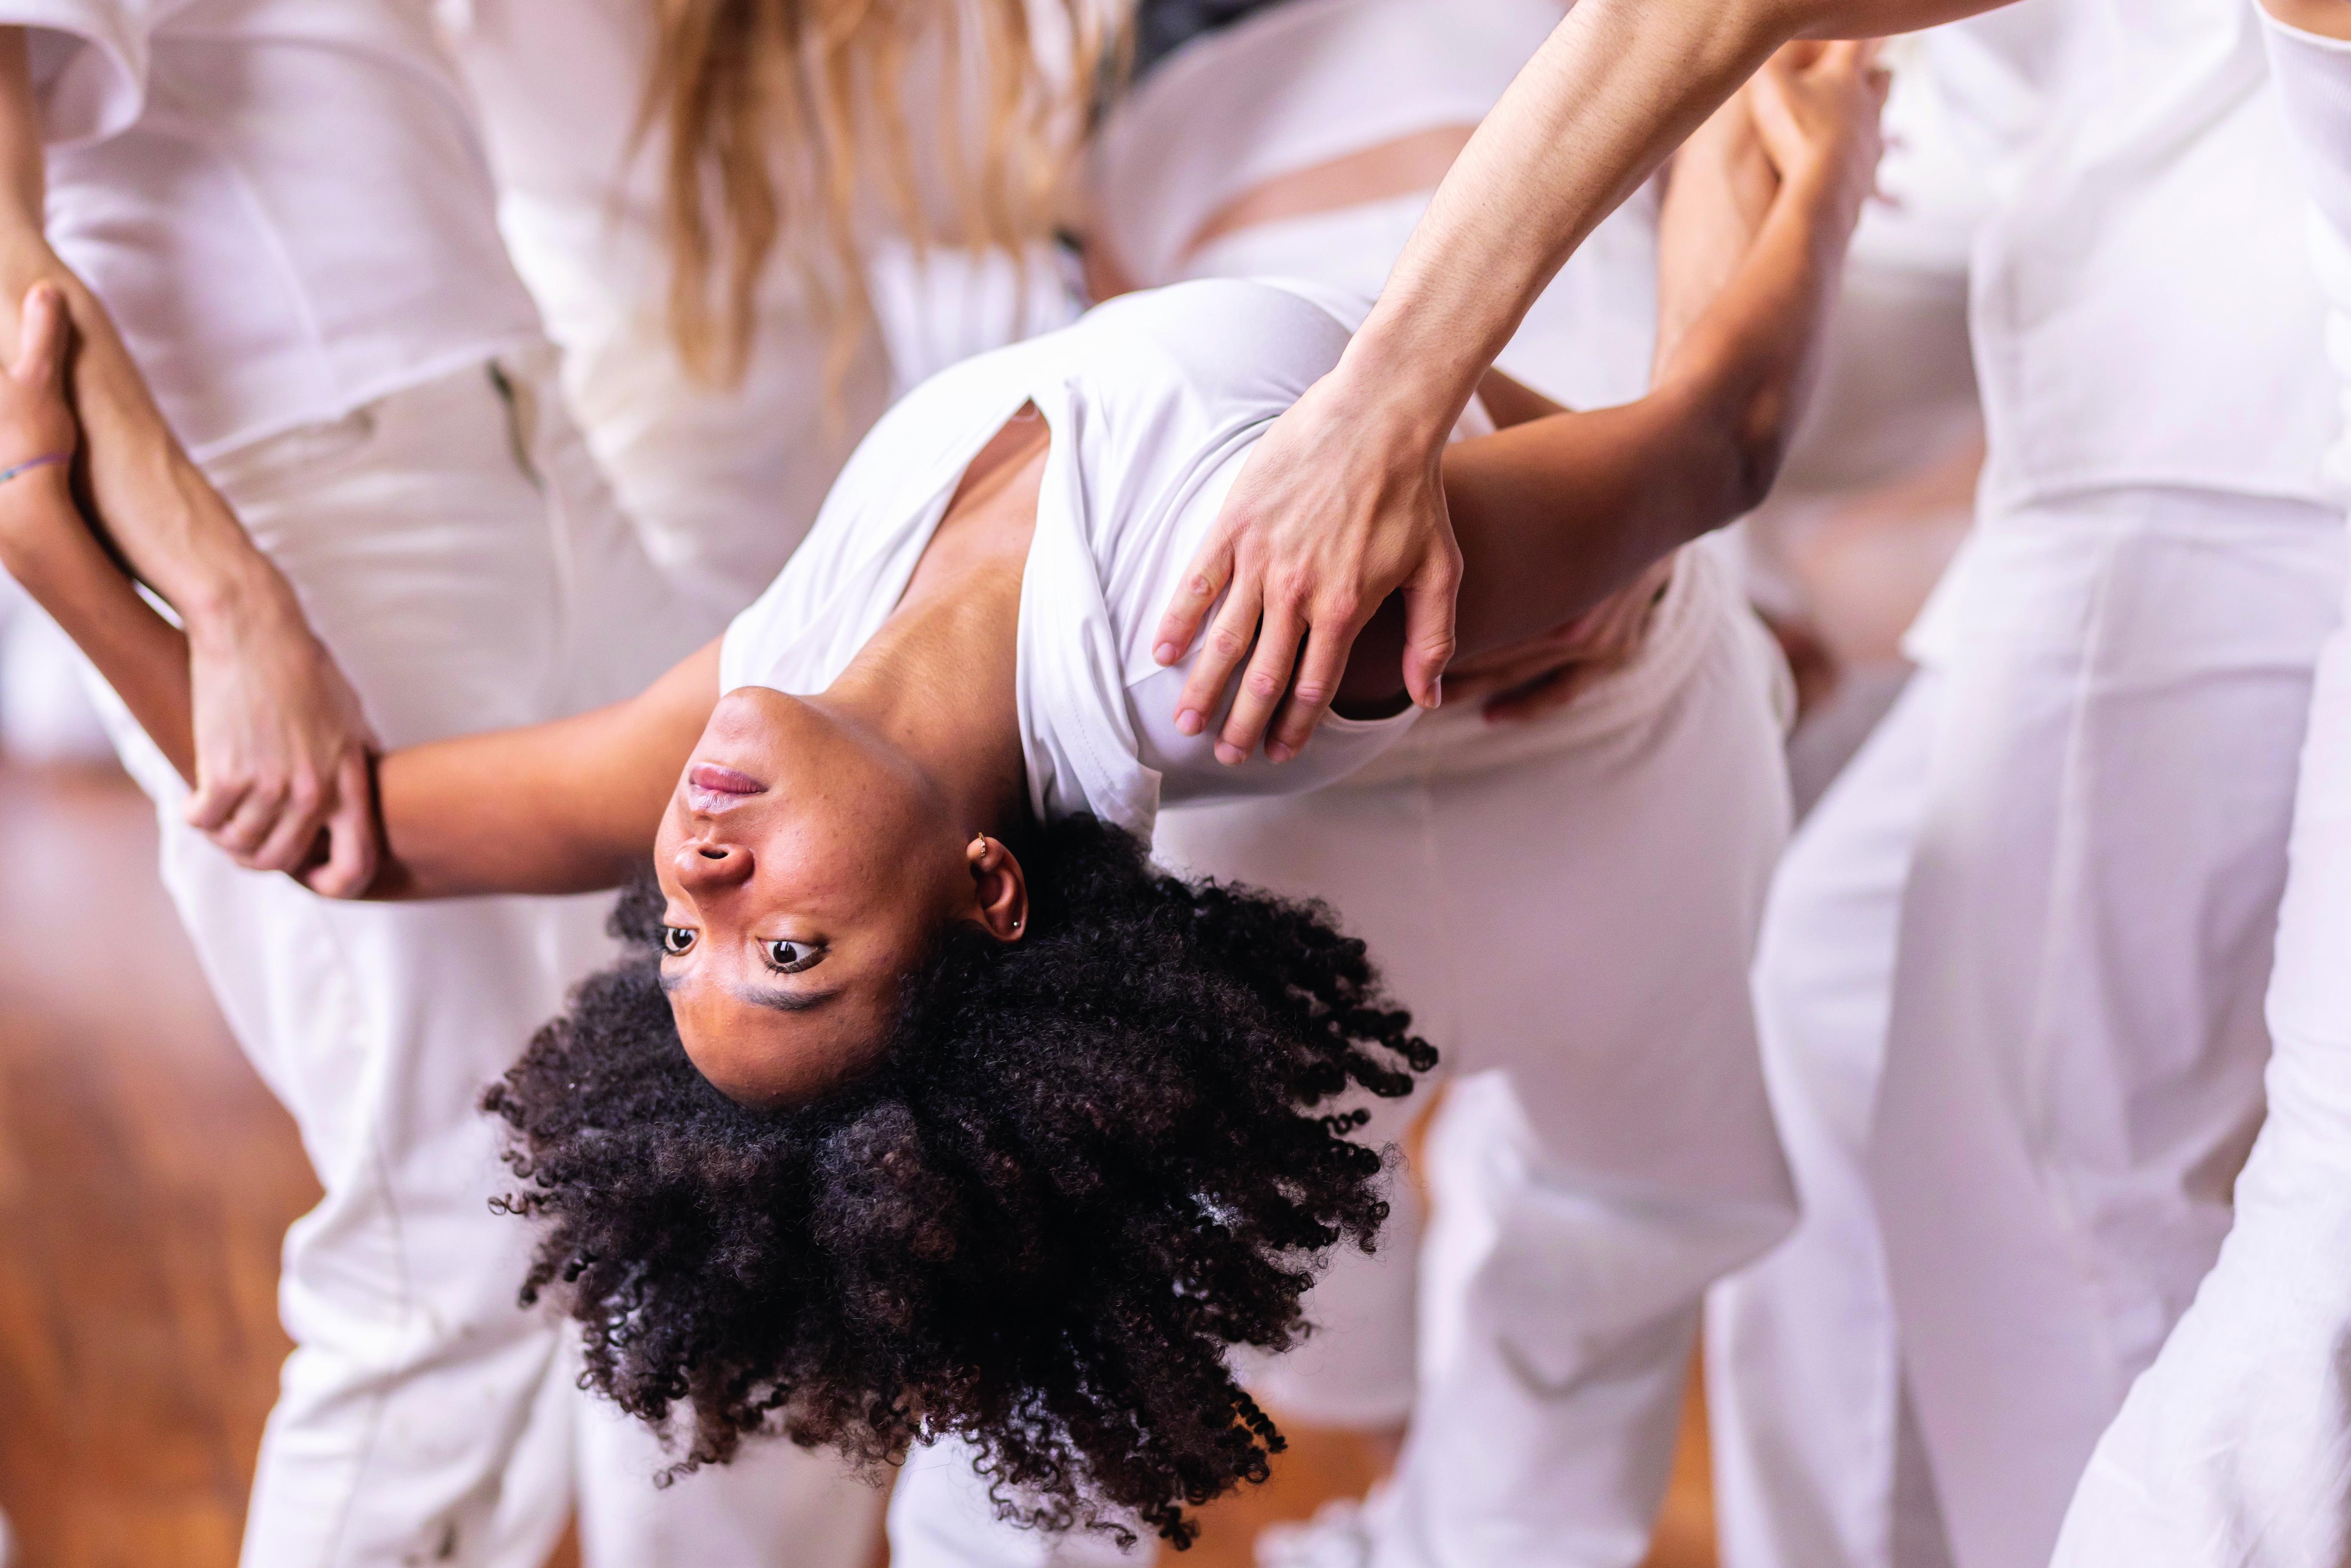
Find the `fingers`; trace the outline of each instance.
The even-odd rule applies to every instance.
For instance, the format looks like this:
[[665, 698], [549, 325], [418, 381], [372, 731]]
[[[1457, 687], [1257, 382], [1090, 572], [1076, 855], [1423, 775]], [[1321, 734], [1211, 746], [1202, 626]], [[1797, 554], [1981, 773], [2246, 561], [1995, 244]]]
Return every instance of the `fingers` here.
[[241, 860], [247, 869], [281, 872], [294, 871], [308, 858], [329, 803], [325, 785], [312, 776], [298, 776], [286, 788], [274, 821], [267, 823], [260, 843]]
[[1442, 677], [1455, 653], [1457, 601], [1461, 575], [1461, 557], [1448, 523], [1421, 565], [1402, 587], [1406, 626], [1403, 673], [1406, 690], [1416, 706], [1435, 709], [1442, 700]]
[[52, 285], [42, 281], [32, 286], [24, 303], [17, 355], [8, 372], [13, 379], [26, 385], [54, 391], [61, 390], [68, 334], [68, 319], [62, 294]]
[[1278, 711], [1266, 744], [1267, 758], [1277, 764], [1289, 761], [1305, 746], [1330, 709], [1364, 619], [1361, 615], [1339, 618], [1334, 605], [1332, 614], [1315, 617], [1308, 634], [1305, 652], [1299, 663], [1296, 681]]
[[183, 810], [183, 818], [247, 869], [287, 870], [299, 863], [319, 825], [325, 791], [315, 778], [239, 777], [226, 783], [200, 777], [198, 788]]
[[258, 851], [279, 819], [281, 806], [287, 796], [287, 786], [277, 779], [255, 780], [241, 790], [235, 807], [217, 827], [206, 831], [214, 842], [244, 865]]
[[336, 775], [336, 805], [325, 822], [330, 846], [327, 861], [306, 873], [302, 880], [313, 891], [328, 897], [350, 898], [362, 894], [373, 882], [381, 855], [374, 806], [372, 775], [366, 754], [354, 749], [345, 755]]
[[1253, 753], [1287, 690], [1306, 627], [1296, 608], [1286, 601], [1267, 603], [1263, 622], [1247, 673], [1242, 676], [1215, 751], [1218, 761], [1228, 766], [1241, 764]]
[[1260, 607], [1261, 581], [1252, 574], [1236, 575], [1223, 605], [1201, 641], [1201, 649], [1177, 702], [1176, 723], [1179, 732], [1189, 737], [1202, 734], [1221, 702], [1224, 690], [1247, 656], [1256, 636]]
[[225, 781], [205, 774], [199, 759], [199, 778], [195, 788], [183, 808], [183, 816], [187, 824], [208, 836], [215, 834], [237, 812], [251, 787], [249, 780]]
[[1169, 600], [1155, 641], [1155, 658], [1163, 666], [1173, 666], [1188, 652], [1209, 610], [1233, 574], [1233, 551], [1230, 533], [1220, 524], [1195, 559], [1184, 583]]

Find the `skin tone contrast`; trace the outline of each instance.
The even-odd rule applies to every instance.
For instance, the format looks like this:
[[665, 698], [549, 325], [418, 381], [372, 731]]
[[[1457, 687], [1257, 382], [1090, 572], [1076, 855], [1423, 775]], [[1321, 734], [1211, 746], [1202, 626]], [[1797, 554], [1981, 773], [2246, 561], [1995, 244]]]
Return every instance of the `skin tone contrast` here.
[[[747, 1105], [797, 1104], [867, 1065], [885, 1037], [904, 977], [953, 929], [1010, 944], [1026, 938], [1030, 900], [1019, 851], [1031, 831], [1015, 693], [1021, 582], [1053, 433], [1025, 408], [968, 465], [898, 605], [837, 679], [819, 695], [719, 689], [717, 645], [705, 646], [634, 699], [554, 723], [433, 743], [383, 756], [375, 772], [384, 850], [371, 898], [572, 892], [618, 885], [653, 852], [666, 910], [663, 974], [687, 1053], [716, 1087]], [[1685, 201], [1716, 201], [1721, 211], [1667, 225], [1724, 254], [1666, 271], [1668, 319], [1687, 321], [1647, 397], [1616, 409], [1569, 413], [1504, 382], [1489, 383], [1497, 414], [1519, 423], [1446, 454], [1441, 483], [1464, 550], [1456, 655], [1509, 657], [1636, 582], [1670, 551], [1760, 500], [1801, 405], [1825, 308], [1877, 157], [1882, 83], [1859, 48], [1781, 58], [1716, 127], [1732, 161], [1761, 152], [1772, 172], [1768, 201], [1722, 202], [1725, 181], [1694, 182]], [[60, 466], [0, 486], [0, 559], [87, 650], [183, 774], [194, 766], [186, 640], [148, 609], [83, 519]], [[28, 298], [25, 343], [0, 391], [0, 466], [73, 440], [74, 422], [61, 391], [68, 333], [57, 293]], [[1401, 706], [1405, 616], [1400, 601], [1373, 615], [1336, 685], [1342, 711], [1374, 714]]]

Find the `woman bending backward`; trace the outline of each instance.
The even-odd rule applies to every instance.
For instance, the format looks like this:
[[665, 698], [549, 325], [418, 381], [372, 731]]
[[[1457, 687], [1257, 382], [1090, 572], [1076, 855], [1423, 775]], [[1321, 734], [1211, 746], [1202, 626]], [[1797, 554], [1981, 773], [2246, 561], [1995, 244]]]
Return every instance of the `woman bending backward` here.
[[[515, 1207], [543, 1226], [532, 1289], [553, 1287], [584, 1326], [593, 1382], [648, 1421], [688, 1412], [687, 1463], [723, 1461], [760, 1429], [880, 1462], [948, 1433], [977, 1448], [1021, 1518], [1190, 1536], [1186, 1509], [1263, 1473], [1279, 1437], [1226, 1370], [1228, 1346], [1288, 1347], [1316, 1261], [1342, 1240], [1369, 1247], [1380, 1221], [1379, 1160], [1325, 1104], [1352, 1086], [1398, 1096], [1434, 1059], [1326, 911], [1156, 872], [1145, 849], [1158, 803], [1312, 789], [1368, 760], [1413, 722], [1400, 683], [1400, 607], [1382, 606], [1346, 668], [1335, 719], [1294, 763], [1228, 766], [1166, 718], [1187, 672], [1154, 658], [1156, 615], [1260, 432], [1339, 358], [1362, 306], [1262, 282], [1204, 281], [1113, 301], [1065, 330], [965, 362], [910, 393], [862, 443], [791, 565], [726, 633], [632, 700], [566, 721], [395, 751], [378, 768], [386, 899], [629, 887], [614, 920], [631, 955], [585, 985], [486, 1102], [514, 1129]], [[1876, 160], [1876, 94], [1863, 50], [1840, 45], [1808, 68], [1767, 76], [1760, 120], [1781, 184], [1754, 241], [1638, 402], [1590, 413], [1547, 413], [1522, 389], [1493, 389], [1521, 423], [1452, 446], [1443, 478], [1463, 550], [1459, 657], [1541, 634], [1761, 497], [1797, 413], [1825, 304]], [[74, 511], [60, 464], [0, 485], [0, 559], [72, 632], [170, 756], [186, 760], [184, 657]], [[60, 319], [45, 296], [0, 400], [0, 467], [72, 447], [72, 417], [56, 392]]]

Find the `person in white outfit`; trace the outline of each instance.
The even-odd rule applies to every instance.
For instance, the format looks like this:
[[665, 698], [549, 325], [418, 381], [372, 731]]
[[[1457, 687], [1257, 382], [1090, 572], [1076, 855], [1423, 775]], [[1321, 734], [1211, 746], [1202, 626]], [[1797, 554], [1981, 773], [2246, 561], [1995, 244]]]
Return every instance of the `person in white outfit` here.
[[[1363, 948], [1301, 908], [1151, 871], [1136, 848], [1162, 802], [1306, 790], [1368, 762], [1403, 738], [1395, 646], [1366, 643], [1357, 716], [1289, 768], [1224, 768], [1209, 737], [1163, 716], [1186, 672], [1155, 665], [1150, 618], [1264, 426], [1345, 348], [1349, 317], [1294, 287], [1207, 281], [1112, 303], [1067, 331], [967, 362], [905, 399], [862, 445], [803, 549], [729, 633], [631, 701], [572, 721], [392, 751], [378, 768], [388, 855], [376, 898], [612, 885], [653, 845], [661, 893], [623, 905], [639, 953], [584, 989], [491, 1099], [516, 1130], [519, 1206], [545, 1222], [534, 1281], [557, 1287], [587, 1329], [589, 1375], [641, 1416], [690, 1420], [693, 1458], [717, 1461], [770, 1426], [875, 1459], [951, 1432], [987, 1448], [998, 1479], [1048, 1525], [1107, 1511], [1182, 1539], [1185, 1505], [1262, 1472], [1270, 1428], [1224, 1365], [1227, 1345], [1288, 1343], [1313, 1255], [1378, 1223], [1377, 1155], [1347, 1139], [1355, 1113], [1308, 1114], [1349, 1082], [1394, 1096], [1429, 1055], [1376, 996]], [[1508, 646], [1588, 607], [1670, 548], [1750, 503], [1800, 400], [1837, 256], [1866, 190], [1875, 141], [1837, 113], [1839, 134], [1801, 136], [1754, 238], [1641, 401], [1598, 413], [1542, 413], [1460, 450], [1448, 482], [1471, 549], [1466, 647]], [[17, 492], [6, 562], [70, 628], [183, 768], [186, 722], [170, 631], [142, 608], [90, 544], [57, 476], [37, 469]], [[1850, 50], [1791, 95], [1866, 94], [1859, 54]]]
[[[2004, 16], [1961, 27], [2077, 56], [1975, 257], [1974, 329], [1991, 441], [1976, 532], [1909, 642], [1922, 672], [1805, 830], [1776, 883], [1756, 977], [1767, 1059], [1808, 1216], [1796, 1241], [1723, 1292], [1713, 1341], [1736, 1478], [1724, 1551], [1734, 1566], [1955, 1561], [1963, 1568], [2041, 1563], [2095, 1439], [2185, 1307], [2229, 1224], [2231, 1186], [2262, 1117], [2263, 996], [2313, 664], [2338, 618], [2345, 539], [2317, 481], [2330, 405], [2286, 141], [2249, 5], [2176, 5], [2159, 41], [2085, 4], [2037, 37]], [[2109, 375], [2114, 344], [2160, 372]]]
[[[2053, 1562], [2060, 1568], [2133, 1563], [2154, 1568], [2308, 1568], [2351, 1559], [2351, 1517], [2344, 1507], [2344, 1469], [2351, 1449], [2351, 1398], [2343, 1374], [2351, 1336], [2351, 1107], [2345, 1065], [2351, 1041], [2351, 629], [2338, 629], [2320, 657], [2304, 747], [2266, 1016], [2273, 1047], [2265, 1077], [2268, 1116], [2234, 1187], [2234, 1224], [2192, 1302], [2100, 1440], [2067, 1511]], [[2282, 0], [2264, 15], [2271, 69], [2308, 194], [2311, 256], [2330, 303], [2327, 346], [2342, 390], [2337, 414], [2351, 417], [2351, 8], [2335, 0]], [[2351, 493], [2351, 443], [2339, 424], [2326, 475], [2338, 503]]]
[[[1415, 1427], [1400, 1475], [1371, 1515], [1335, 1517], [1284, 1550], [1330, 1562], [1635, 1563], [1644, 1555], [1667, 1481], [1700, 1295], [1712, 1280], [1776, 1240], [1793, 1216], [1756, 1060], [1745, 982], [1762, 890], [1785, 833], [1778, 657], [1712, 552], [1688, 550], [1639, 592], [1633, 647], [1612, 670], [1547, 669], [1499, 703], [1532, 715], [1499, 722], [1458, 668], [1455, 704], [1345, 781], [1310, 794], [1168, 810], [1159, 820], [1155, 851], [1167, 865], [1326, 901], [1361, 935], [1456, 1079], [1426, 1145], [1436, 1225], [1424, 1235], [1416, 1184], [1399, 1178], [1381, 1250], [1342, 1255], [1305, 1303], [1316, 1335], [1297, 1352], [1248, 1367], [1250, 1388], [1285, 1417], [1380, 1432]], [[1299, 277], [1369, 292], [1383, 280], [1444, 165], [1562, 15], [1553, 0], [1293, 0], [1194, 39], [1158, 63], [1104, 126], [1096, 159], [1089, 273], [1144, 287], [1199, 277]], [[1646, 390], [1657, 316], [1657, 202], [1648, 193], [1609, 219], [1546, 293], [1499, 361], [1513, 379], [1578, 407], [1625, 403]], [[893, 1560], [914, 1567], [1076, 1561], [1103, 1548], [1024, 1536], [996, 1521], [984, 1488], [940, 1455], [910, 1465], [892, 1502]], [[1414, 1106], [1397, 1106], [1366, 1135], [1393, 1140]], [[1743, 119], [1737, 131], [1717, 158], [1755, 150]]]
[[[583, 971], [610, 951], [592, 904], [499, 899], [425, 910], [331, 904], [270, 869], [304, 867], [322, 827], [330, 856], [304, 873], [315, 887], [348, 891], [371, 874], [365, 748], [550, 717], [621, 695], [699, 634], [675, 617], [560, 410], [531, 302], [507, 264], [468, 113], [421, 11], [398, 5], [30, 0], [0, 9], [10, 160], [7, 268], [12, 287], [50, 277], [72, 296], [88, 489], [116, 548], [182, 618], [195, 704], [193, 795], [118, 708], [113, 729], [126, 763], [158, 802], [163, 874], [234, 1032], [296, 1122], [326, 1196], [288, 1236], [279, 1301], [295, 1347], [262, 1443], [244, 1552], [254, 1568], [438, 1561], [524, 1568], [543, 1559], [569, 1508], [569, 1417], [555, 1323], [517, 1302], [528, 1250], [487, 1207], [501, 1176], [475, 1102]], [[622, 622], [612, 590], [657, 612]]]
[[[1965, 1568], [2046, 1557], [2074, 1479], [2132, 1375], [2149, 1361], [2227, 1228], [2227, 1188], [2260, 1121], [2261, 998], [2311, 667], [2335, 618], [2343, 537], [2314, 481], [2328, 424], [2314, 288], [2300, 264], [2295, 203], [2251, 9], [2216, 0], [2147, 13], [2095, 6], [2061, 123], [1979, 255], [1977, 340], [1992, 444], [1978, 535], [1917, 646], [1935, 665], [1885, 734], [1928, 734], [1917, 831], [1894, 823], [1853, 901], [1878, 930], [1899, 896], [1885, 1075], [1852, 1118], [1868, 1128], [1904, 1369], [1953, 1550]], [[1162, 644], [1176, 656], [1207, 627], [1211, 642], [1178, 706], [1192, 715], [1244, 675], [1220, 737], [1235, 756], [1311, 732], [1363, 601], [1449, 575], [1446, 517], [1431, 486], [1437, 437], [1559, 261], [1777, 38], [1913, 26], [1986, 8], [1970, 3], [1587, 4], [1573, 10], [1461, 152], [1343, 361], [1268, 432], [1169, 612]], [[1409, 644], [1416, 695], [1448, 652], [1441, 594], [1417, 592]], [[1887, 1433], [1898, 1405], [1887, 1372], [1879, 1402]]]
[[[563, 386], [593, 451], [658, 564], [695, 599], [731, 616], [769, 583], [809, 528], [840, 465], [890, 399], [942, 363], [1068, 321], [1033, 175], [1067, 163], [1080, 122], [1075, 87], [1092, 84], [1101, 29], [1089, 6], [1067, 5], [809, 5], [786, 14], [740, 0], [679, 13], [643, 0], [439, 0], [444, 25], [483, 125], [509, 247], [563, 355]], [[858, 103], [785, 102], [764, 60], [801, 50], [829, 53]], [[941, 120], [969, 121], [962, 150], [939, 133]]]
[[[755, 264], [754, 288], [696, 356], [682, 340], [676, 300], [696, 265], [681, 252], [677, 188], [717, 162], [705, 147], [689, 176], [679, 164], [685, 107], [717, 64], [695, 50], [744, 57], [779, 40], [748, 41], [745, 26], [671, 14], [646, 0], [444, 0], [438, 13], [479, 117], [498, 193], [499, 228], [560, 352], [566, 400], [649, 554], [714, 632], [772, 581], [812, 524], [828, 486], [904, 373], [888, 337], [854, 310], [839, 260], [821, 242], [840, 216], [809, 202], [799, 165], [841, 150], [770, 107], [751, 135], [766, 138], [764, 172], [782, 202], [782, 233]], [[879, 1531], [882, 1490], [848, 1479], [831, 1458], [776, 1443], [656, 1490], [647, 1484], [582, 1485], [578, 1506], [584, 1561], [635, 1568], [763, 1562], [786, 1541], [796, 1568], [862, 1568]], [[869, 15], [831, 45], [847, 57], [901, 71], [897, 109], [935, 114], [935, 58], [958, 13], [946, 5]], [[980, 347], [995, 347], [1017, 326], [1061, 326], [1069, 313], [1008, 308], [1012, 263], [956, 267], [970, 253], [934, 246], [935, 287], [954, 275], [983, 298], [946, 288], [941, 306], [979, 319]], [[580, 1411], [580, 1475], [643, 1481], [672, 1462], [652, 1433], [589, 1396]], [[877, 100], [849, 139], [863, 138], [852, 227], [862, 264], [886, 281], [901, 255], [882, 238], [907, 225], [880, 195], [888, 183], [877, 154], [892, 106]], [[930, 169], [923, 185], [934, 228], [947, 228], [961, 207], [955, 180]], [[993, 35], [984, 54], [1008, 80], [1045, 73], [1050, 45], [1040, 39], [1034, 66], [1010, 60]], [[898, 328], [909, 312], [877, 283], [879, 326]], [[823, 33], [831, 15], [816, 6], [789, 25]], [[901, 127], [909, 145], [933, 152], [921, 124]], [[987, 189], [993, 170], [957, 170], [974, 189]], [[1054, 279], [1050, 267], [1031, 265], [1034, 282]]]

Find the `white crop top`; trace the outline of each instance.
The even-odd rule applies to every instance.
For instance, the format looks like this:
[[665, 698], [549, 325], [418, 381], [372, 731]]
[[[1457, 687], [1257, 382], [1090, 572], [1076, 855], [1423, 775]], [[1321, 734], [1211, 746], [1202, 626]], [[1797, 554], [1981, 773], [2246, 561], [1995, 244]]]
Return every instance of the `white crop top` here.
[[964, 361], [918, 387], [883, 417], [848, 463], [806, 541], [764, 595], [732, 623], [722, 644], [721, 690], [756, 685], [803, 695], [827, 688], [892, 612], [970, 461], [1024, 404], [1034, 402], [1052, 433], [1020, 601], [1016, 681], [1032, 807], [1043, 817], [1087, 812], [1148, 838], [1161, 803], [1305, 791], [1342, 778], [1385, 749], [1412, 724], [1413, 710], [1377, 722], [1329, 718], [1293, 762], [1222, 767], [1212, 755], [1217, 722], [1196, 738], [1176, 731], [1172, 715], [1194, 653], [1174, 669], [1156, 664], [1151, 644], [1161, 615], [1253, 444], [1311, 382], [1332, 368], [1368, 304], [1299, 284], [1212, 279], [1113, 299], [1065, 329]]

